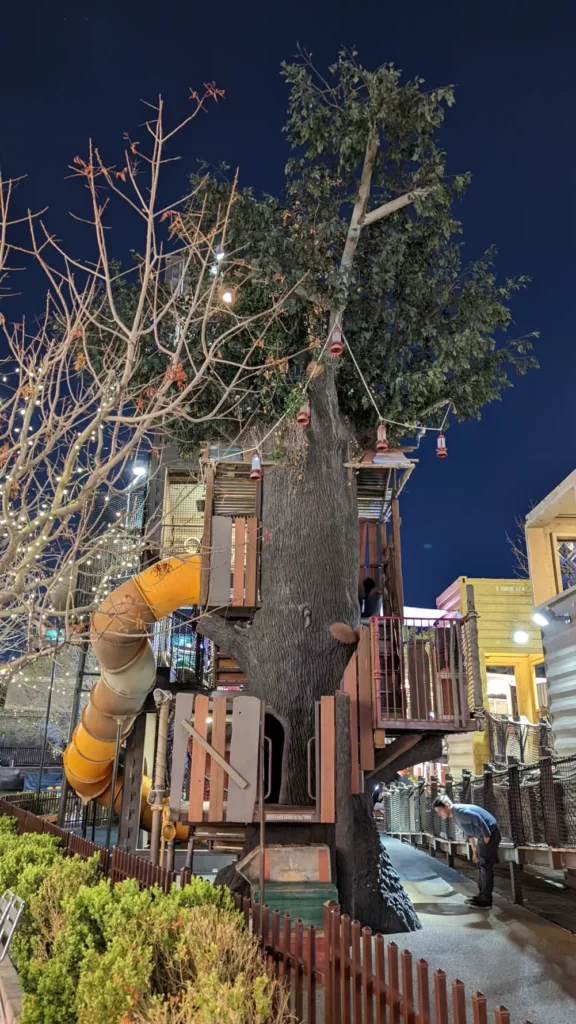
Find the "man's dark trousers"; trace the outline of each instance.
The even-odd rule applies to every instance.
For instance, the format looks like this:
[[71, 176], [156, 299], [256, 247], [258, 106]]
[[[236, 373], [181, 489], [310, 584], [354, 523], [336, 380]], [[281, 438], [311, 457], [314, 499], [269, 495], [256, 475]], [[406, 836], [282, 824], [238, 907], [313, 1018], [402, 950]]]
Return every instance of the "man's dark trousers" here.
[[498, 862], [498, 850], [502, 837], [499, 829], [495, 828], [491, 835], [488, 844], [483, 839], [479, 839], [477, 845], [477, 853], [479, 864], [479, 883], [480, 895], [491, 903], [494, 883], [494, 864]]

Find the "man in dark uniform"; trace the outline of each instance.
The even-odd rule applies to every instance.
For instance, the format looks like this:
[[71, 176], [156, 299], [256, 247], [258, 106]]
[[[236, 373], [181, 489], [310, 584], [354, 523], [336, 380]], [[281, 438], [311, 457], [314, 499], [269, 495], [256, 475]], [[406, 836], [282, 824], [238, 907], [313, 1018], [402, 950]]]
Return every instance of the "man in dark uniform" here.
[[492, 814], [478, 805], [453, 803], [447, 795], [440, 795], [434, 800], [433, 807], [440, 817], [444, 819], [452, 818], [464, 833], [471, 847], [473, 860], [479, 866], [479, 895], [468, 900], [470, 904], [483, 908], [491, 908], [494, 880], [494, 865], [498, 859], [498, 850], [501, 840], [501, 834], [496, 820]]

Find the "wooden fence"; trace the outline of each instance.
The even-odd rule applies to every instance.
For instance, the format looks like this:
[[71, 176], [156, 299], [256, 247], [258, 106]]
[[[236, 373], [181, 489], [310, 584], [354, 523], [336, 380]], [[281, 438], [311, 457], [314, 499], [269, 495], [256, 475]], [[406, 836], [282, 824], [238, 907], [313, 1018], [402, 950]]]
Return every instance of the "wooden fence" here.
[[[512, 1024], [507, 1008], [499, 1007], [489, 1014], [485, 996], [477, 991], [468, 1000], [463, 983], [456, 978], [450, 985], [445, 971], [437, 970], [432, 975], [427, 960], [414, 961], [412, 954], [341, 913], [338, 905], [332, 902], [324, 904], [324, 929], [319, 929], [264, 906], [261, 915], [259, 902], [236, 896], [236, 906], [243, 914], [247, 927], [259, 937], [271, 976], [284, 981], [290, 988], [292, 1010], [297, 1021], [307, 1024], [493, 1024]], [[102, 872], [115, 884], [127, 878], [135, 878], [143, 888], [157, 885], [166, 893], [175, 884], [186, 885], [190, 880], [190, 870], [184, 869], [178, 874], [115, 848], [109, 851], [1, 798], [0, 813], [16, 818], [18, 832], [39, 832], [58, 836], [66, 853], [86, 858], [99, 854]]]

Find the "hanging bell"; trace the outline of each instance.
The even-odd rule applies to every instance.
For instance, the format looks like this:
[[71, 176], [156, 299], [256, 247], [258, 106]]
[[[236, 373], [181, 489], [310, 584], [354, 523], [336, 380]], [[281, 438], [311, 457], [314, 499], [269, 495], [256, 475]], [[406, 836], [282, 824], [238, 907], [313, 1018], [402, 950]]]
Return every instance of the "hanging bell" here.
[[307, 399], [302, 405], [298, 411], [296, 418], [297, 423], [302, 426], [308, 426], [310, 423], [310, 403]]
[[334, 326], [331, 333], [330, 338], [329, 349], [332, 356], [337, 357], [341, 356], [344, 350], [344, 346], [342, 336], [342, 329], [338, 326]]
[[251, 465], [250, 479], [258, 481], [262, 479], [262, 472], [260, 456], [256, 454], [252, 456]]
[[384, 423], [380, 423], [377, 428], [377, 433], [376, 450], [381, 452], [385, 452], [389, 449], [386, 433], [386, 427]]
[[448, 455], [445, 436], [443, 432], [439, 432], [437, 436], [437, 447], [436, 456], [439, 458], [446, 458]]

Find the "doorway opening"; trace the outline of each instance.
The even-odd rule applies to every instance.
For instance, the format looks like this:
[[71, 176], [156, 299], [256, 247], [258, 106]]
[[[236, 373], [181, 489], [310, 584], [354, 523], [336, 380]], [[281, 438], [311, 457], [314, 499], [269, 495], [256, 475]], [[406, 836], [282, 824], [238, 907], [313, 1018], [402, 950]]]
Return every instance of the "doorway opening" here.
[[265, 803], [279, 804], [282, 781], [282, 771], [285, 737], [285, 729], [279, 718], [271, 712], [266, 712], [264, 729], [265, 735], [264, 779], [265, 787]]

